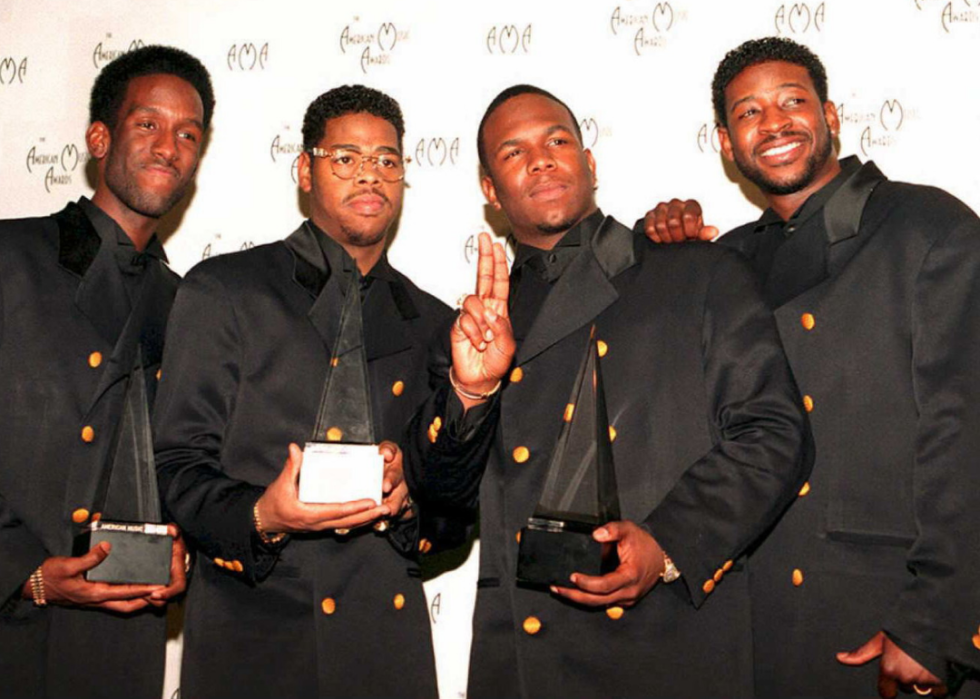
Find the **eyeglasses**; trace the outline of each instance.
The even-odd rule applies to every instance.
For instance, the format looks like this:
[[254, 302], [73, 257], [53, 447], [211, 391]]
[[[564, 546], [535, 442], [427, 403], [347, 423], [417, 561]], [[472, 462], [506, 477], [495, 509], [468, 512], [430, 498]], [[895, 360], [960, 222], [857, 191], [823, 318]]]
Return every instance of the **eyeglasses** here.
[[[370, 163], [382, 180], [391, 183], [403, 180], [405, 176], [405, 171], [403, 159], [400, 155], [389, 153], [377, 155], [364, 155], [355, 151], [341, 150], [331, 151], [321, 148], [313, 148], [308, 151], [313, 157], [328, 158], [334, 175], [341, 179], [346, 180], [354, 179], [360, 172], [365, 163]], [[411, 158], [406, 158], [405, 162], [411, 162]]]

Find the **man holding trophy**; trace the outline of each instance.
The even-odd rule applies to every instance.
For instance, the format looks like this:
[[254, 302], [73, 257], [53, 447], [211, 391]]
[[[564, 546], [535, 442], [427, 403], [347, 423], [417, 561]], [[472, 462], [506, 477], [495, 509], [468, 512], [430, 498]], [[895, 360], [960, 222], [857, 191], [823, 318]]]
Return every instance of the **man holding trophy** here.
[[401, 207], [405, 173], [402, 155], [403, 119], [396, 101], [364, 86], [344, 86], [324, 93], [309, 106], [303, 124], [304, 151], [298, 162], [299, 185], [309, 197], [310, 218], [283, 241], [207, 260], [189, 272], [176, 300], [155, 419], [158, 473], [164, 503], [202, 556], [188, 597], [181, 689], [188, 696], [290, 697], [343, 696], [436, 696], [435, 678], [427, 612], [418, 566], [408, 557], [417, 551], [417, 525], [402, 476], [401, 453], [394, 440], [427, 392], [423, 377], [426, 349], [436, 326], [452, 321], [447, 306], [424, 293], [389, 265], [385, 252], [387, 234]]
[[[509, 277], [502, 246], [481, 235], [477, 292], [466, 299], [446, 345], [434, 348], [431, 366], [442, 369], [433, 394], [413, 420], [407, 440], [406, 476], [421, 507], [480, 507], [481, 557], [468, 696], [749, 696], [752, 690], [750, 625], [744, 554], [795, 496], [809, 469], [806, 420], [771, 317], [748, 268], [735, 255], [710, 245], [658, 249], [598, 210], [594, 199], [596, 164], [568, 107], [549, 92], [521, 84], [499, 94], [486, 111], [478, 136], [486, 200], [506, 214], [519, 245]], [[690, 292], [667, 307], [649, 303], [681, 279]]]

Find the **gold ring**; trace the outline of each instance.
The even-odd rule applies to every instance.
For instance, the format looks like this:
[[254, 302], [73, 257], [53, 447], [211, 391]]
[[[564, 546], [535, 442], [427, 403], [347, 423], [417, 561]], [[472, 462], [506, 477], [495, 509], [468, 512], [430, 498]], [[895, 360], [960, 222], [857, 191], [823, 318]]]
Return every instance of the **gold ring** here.
[[374, 530], [379, 533], [383, 533], [387, 531], [389, 527], [389, 524], [387, 520], [380, 520], [373, 525]]
[[185, 564], [185, 574], [189, 572], [191, 568], [191, 556], [189, 552], [185, 552], [184, 562]]
[[922, 696], [926, 696], [931, 695], [933, 691], [933, 687], [928, 687], [924, 689], [919, 687], [917, 684], [913, 684], [912, 687], [916, 694]]
[[349, 534], [351, 529], [347, 528], [337, 528], [334, 530], [337, 535], [341, 536], [345, 536]]

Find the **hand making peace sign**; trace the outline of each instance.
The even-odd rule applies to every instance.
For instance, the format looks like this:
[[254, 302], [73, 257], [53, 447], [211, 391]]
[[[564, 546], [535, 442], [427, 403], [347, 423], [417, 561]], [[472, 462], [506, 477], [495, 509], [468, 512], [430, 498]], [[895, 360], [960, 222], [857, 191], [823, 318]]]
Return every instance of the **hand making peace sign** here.
[[467, 296], [461, 306], [459, 316], [453, 326], [450, 335], [452, 347], [452, 372], [458, 396], [466, 408], [476, 405], [496, 390], [511, 364], [516, 348], [508, 315], [509, 277], [504, 247], [499, 243], [491, 243], [489, 234], [479, 234], [479, 250], [476, 294]]

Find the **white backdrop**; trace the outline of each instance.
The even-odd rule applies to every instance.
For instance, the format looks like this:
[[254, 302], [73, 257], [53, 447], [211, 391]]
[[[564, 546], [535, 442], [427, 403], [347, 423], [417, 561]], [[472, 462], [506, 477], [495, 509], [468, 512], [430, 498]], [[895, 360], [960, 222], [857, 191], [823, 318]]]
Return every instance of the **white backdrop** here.
[[[758, 216], [758, 196], [741, 184], [720, 158], [711, 109], [710, 80], [723, 53], [746, 39], [779, 33], [810, 45], [827, 64], [831, 96], [842, 113], [841, 151], [874, 160], [891, 178], [939, 185], [980, 210], [980, 0], [833, 0], [798, 2], [771, 0], [584, 0], [495, 0], [486, 3], [410, 0], [95, 0], [0, 0], [0, 218], [37, 215], [59, 210], [66, 200], [90, 193], [84, 141], [89, 88], [102, 65], [133, 46], [156, 43], [176, 45], [199, 57], [211, 71], [217, 99], [211, 135], [194, 192], [163, 226], [172, 266], [181, 274], [203, 258], [278, 239], [295, 229], [303, 214], [294, 175], [304, 109], [319, 93], [343, 83], [364, 83], [395, 96], [406, 114], [409, 191], [391, 253], [393, 263], [426, 289], [449, 302], [473, 284], [473, 236], [488, 227], [478, 181], [475, 132], [486, 105], [498, 91], [516, 82], [531, 82], [555, 93], [573, 107], [598, 163], [600, 206], [629, 224], [661, 198], [694, 196], [702, 200], [708, 219], [724, 230]], [[475, 573], [473, 556], [464, 566], [427, 582], [443, 699], [464, 695]], [[176, 686], [170, 673], [167, 694]]]

